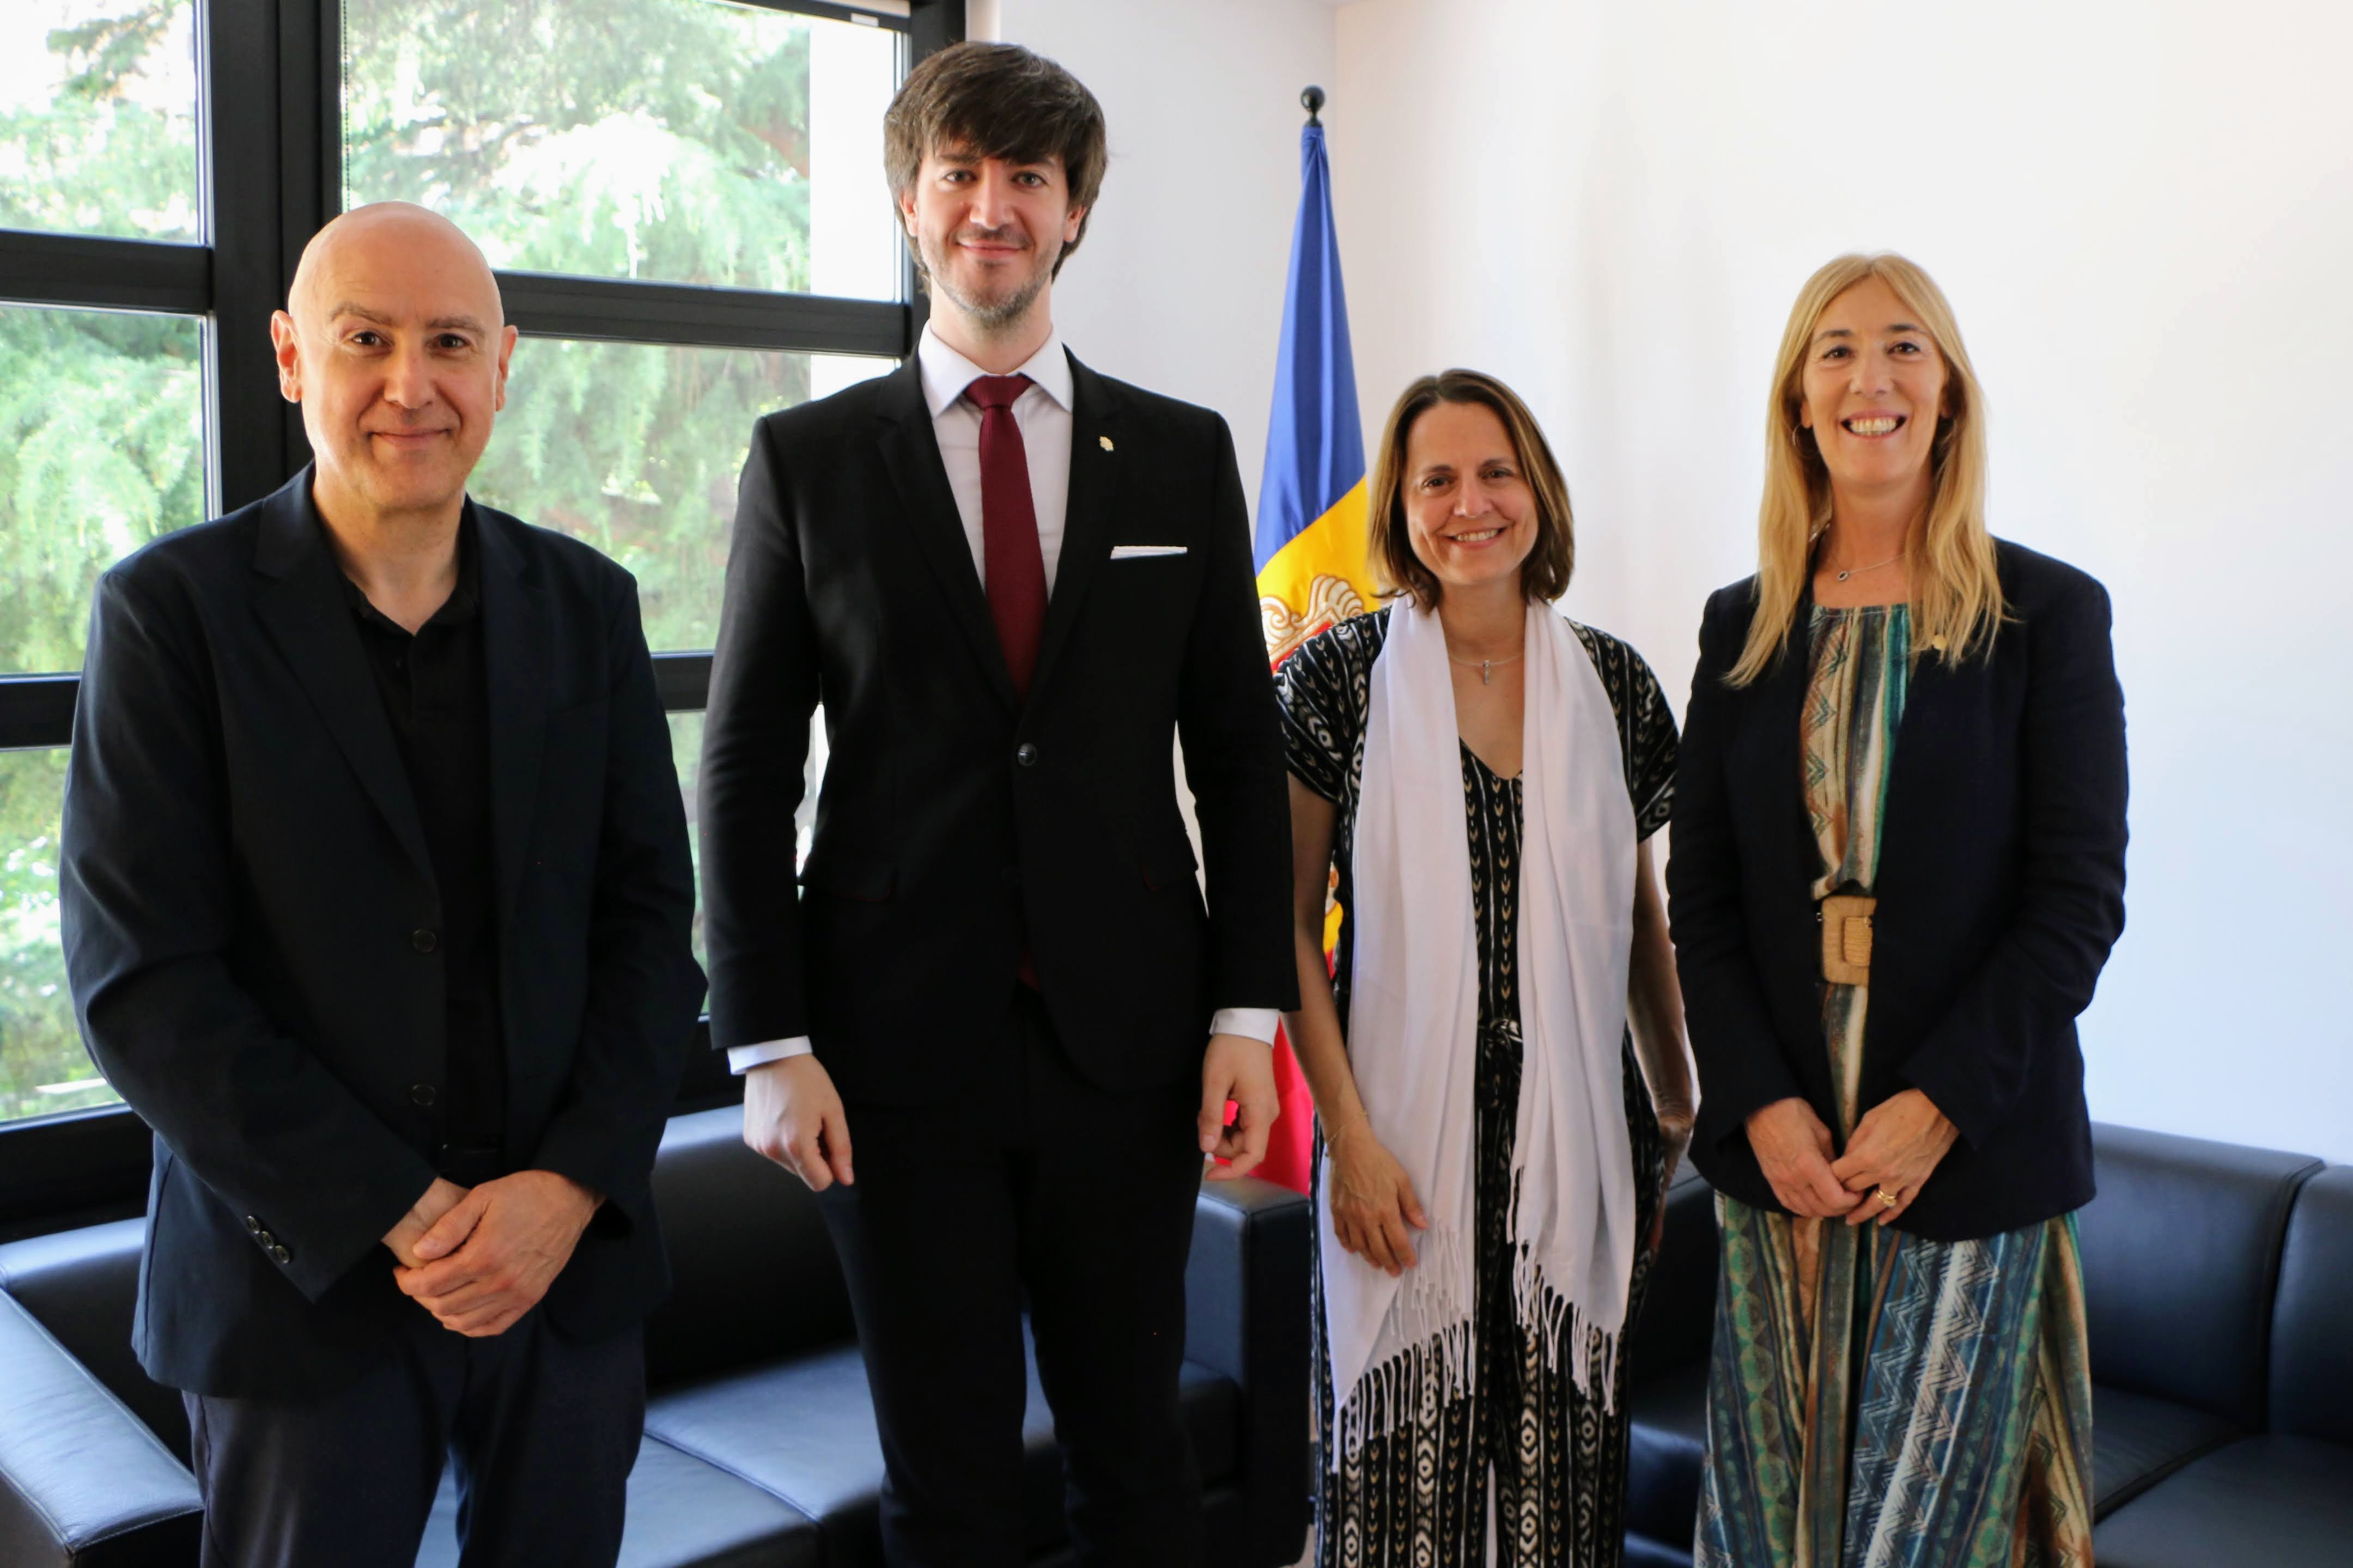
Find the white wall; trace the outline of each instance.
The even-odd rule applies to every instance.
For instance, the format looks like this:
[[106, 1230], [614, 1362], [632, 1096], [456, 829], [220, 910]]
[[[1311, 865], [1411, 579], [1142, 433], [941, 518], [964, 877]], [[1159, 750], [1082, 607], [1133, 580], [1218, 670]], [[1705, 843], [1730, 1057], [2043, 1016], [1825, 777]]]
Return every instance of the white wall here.
[[[1561, 452], [1578, 512], [1580, 566], [1571, 612], [1630, 638], [1681, 696], [1704, 595], [1749, 570], [1769, 363], [1790, 299], [1815, 265], [1847, 248], [1901, 248], [1936, 274], [1952, 299], [1991, 401], [1994, 529], [2092, 570], [2113, 592], [2134, 767], [2128, 929], [2084, 1026], [2095, 1117], [2353, 1160], [2353, 1043], [2345, 982], [2353, 942], [2353, 710], [2337, 631], [2353, 568], [2353, 320], [2345, 280], [2353, 277], [2353, 10], [2331, 0], [2151, 1], [1869, 8], [1804, 0], [1744, 7], [1696, 0], [1356, 0], [1339, 8], [1331, 125], [1337, 213], [1367, 423], [1411, 374], [1453, 363], [1495, 371], [1528, 395]], [[1251, 43], [1234, 38], [1222, 58], [1255, 74]]]
[[1059, 61], [1085, 82], [1103, 106], [1113, 159], [1086, 239], [1055, 284], [1054, 315], [1071, 350], [1099, 371], [1221, 411], [1232, 427], [1245, 489], [1254, 500], [1261, 474], [1298, 182], [1299, 90], [1311, 82], [1329, 86], [1334, 69], [1334, 14], [1330, 0], [997, 0], [970, 16], [972, 33], [1018, 43]]

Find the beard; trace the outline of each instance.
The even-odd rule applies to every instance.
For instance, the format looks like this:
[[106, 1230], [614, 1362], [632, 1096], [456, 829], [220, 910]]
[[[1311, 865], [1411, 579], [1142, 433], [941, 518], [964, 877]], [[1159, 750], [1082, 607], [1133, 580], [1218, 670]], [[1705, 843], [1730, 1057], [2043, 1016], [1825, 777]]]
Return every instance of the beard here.
[[[1051, 279], [1051, 261], [1017, 279], [1012, 278], [986, 291], [965, 289], [954, 278], [941, 247], [926, 237], [921, 247], [930, 288], [951, 301], [981, 330], [993, 332], [1011, 327], [1024, 318]], [[1008, 237], [1004, 232], [983, 231], [984, 237], [997, 241]]]

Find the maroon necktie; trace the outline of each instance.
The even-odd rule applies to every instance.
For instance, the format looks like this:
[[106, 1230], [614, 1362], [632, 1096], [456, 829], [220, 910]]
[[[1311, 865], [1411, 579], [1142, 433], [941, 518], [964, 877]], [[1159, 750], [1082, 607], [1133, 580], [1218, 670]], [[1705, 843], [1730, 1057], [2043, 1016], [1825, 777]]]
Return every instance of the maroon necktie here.
[[992, 616], [1018, 699], [1026, 701], [1039, 651], [1047, 600], [1047, 589], [1024, 441], [1012, 411], [1014, 404], [1032, 384], [1026, 375], [976, 377], [963, 394], [982, 412], [979, 448], [982, 492], [984, 577]]

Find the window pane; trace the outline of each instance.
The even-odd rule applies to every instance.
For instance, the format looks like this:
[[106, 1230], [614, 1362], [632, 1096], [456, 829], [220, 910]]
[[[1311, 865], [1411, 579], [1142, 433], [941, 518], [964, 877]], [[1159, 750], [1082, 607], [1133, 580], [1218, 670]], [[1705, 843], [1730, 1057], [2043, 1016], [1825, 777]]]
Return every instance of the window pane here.
[[398, 197], [432, 207], [460, 224], [501, 268], [882, 299], [898, 297], [900, 249], [881, 165], [881, 119], [898, 81], [899, 35], [881, 28], [700, 0], [345, 0], [344, 206]]
[[179, 241], [200, 239], [194, 0], [8, 0], [0, 8], [0, 227]]
[[61, 749], [0, 752], [0, 1123], [112, 1103], [118, 1098], [107, 1088], [82, 1046], [73, 1014], [61, 948], [56, 868], [67, 752]]
[[699, 830], [697, 783], [704, 716], [701, 711], [680, 711], [668, 714], [675, 768], [682, 793], [691, 859], [695, 869], [695, 910], [691, 930], [691, 944], [695, 960], [707, 967], [701, 895], [702, 886], [700, 868], [701, 843]]
[[0, 305], [0, 673], [68, 671], [79, 668], [92, 586], [106, 566], [161, 533], [204, 520], [206, 502], [202, 416], [201, 324], [195, 318]]
[[[539, 525], [560, 530], [590, 542], [637, 574], [649, 642], [657, 650], [703, 649], [713, 646], [737, 481], [754, 422], [760, 415], [805, 401], [814, 377], [828, 391], [845, 380], [835, 356], [535, 339], [525, 340], [515, 352], [506, 407], [469, 489], [477, 499]], [[849, 361], [888, 372], [890, 361]]]

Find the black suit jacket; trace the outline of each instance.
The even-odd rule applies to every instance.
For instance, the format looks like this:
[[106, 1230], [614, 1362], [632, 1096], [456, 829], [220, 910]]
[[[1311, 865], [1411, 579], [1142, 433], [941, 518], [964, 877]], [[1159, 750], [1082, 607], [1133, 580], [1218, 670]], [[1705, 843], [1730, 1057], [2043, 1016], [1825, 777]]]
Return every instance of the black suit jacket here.
[[[2018, 545], [1996, 542], [2009, 615], [1988, 656], [1957, 666], [1926, 654], [1915, 664], [1894, 752], [1883, 832], [1860, 1106], [1867, 1110], [1906, 1088], [1921, 1089], [1958, 1128], [1960, 1138], [1897, 1225], [1935, 1240], [1986, 1237], [2076, 1209], [2094, 1195], [2091, 1144], [2075, 1022], [2124, 924], [2126, 779], [2123, 697], [2114, 671], [2106, 592], [2088, 574]], [[1725, 684], [1751, 622], [1753, 578], [1715, 593], [1706, 607], [1677, 778], [1668, 880], [1672, 925], [1702, 1098], [1692, 1158], [1715, 1187], [1757, 1207], [1779, 1208], [1745, 1136], [1746, 1117], [1781, 1098], [1803, 1097], [1831, 1129], [1838, 1125], [1821, 1015], [1819, 931], [1810, 890], [1819, 858], [1801, 800], [1800, 710], [1809, 675], [1806, 599], [1778, 662], [1746, 689]]]
[[[698, 784], [713, 1045], [722, 1048], [807, 1034], [846, 1097], [892, 1104], [935, 1100], [966, 1081], [976, 1035], [1000, 1027], [1026, 938], [1055, 1026], [1082, 1073], [1104, 1089], [1145, 1088], [1198, 1071], [1214, 1007], [1296, 1005], [1289, 921], [1289, 817], [1278, 719], [1252, 579], [1246, 514], [1229, 436], [1219, 416], [1074, 367], [1074, 427], [1066, 528], [1029, 701], [1017, 703], [912, 360], [901, 372], [759, 421], [743, 477]], [[812, 844], [796, 899], [795, 811], [802, 798], [810, 714], [822, 700], [829, 751]], [[1171, 731], [1180, 736], [1208, 861], [1206, 910], [1174, 789]], [[1181, 545], [1183, 554], [1111, 560], [1117, 544]]]
[[[156, 1131], [156, 1154], [135, 1333], [142, 1363], [159, 1382], [212, 1395], [304, 1394], [357, 1373], [416, 1304], [397, 1293], [381, 1238], [431, 1184], [445, 1026], [437, 886], [406, 775], [309, 492], [309, 470], [264, 501], [151, 544], [105, 574], [96, 594], [65, 805], [61, 894], [69, 969], [86, 1041], [111, 1082]], [[510, 1162], [567, 1174], [607, 1199], [542, 1306], [557, 1328], [585, 1340], [636, 1322], [668, 1285], [649, 1173], [694, 1023], [702, 980], [691, 953], [691, 885], [682, 807], [630, 577], [587, 546], [472, 506], [480, 543]]]

